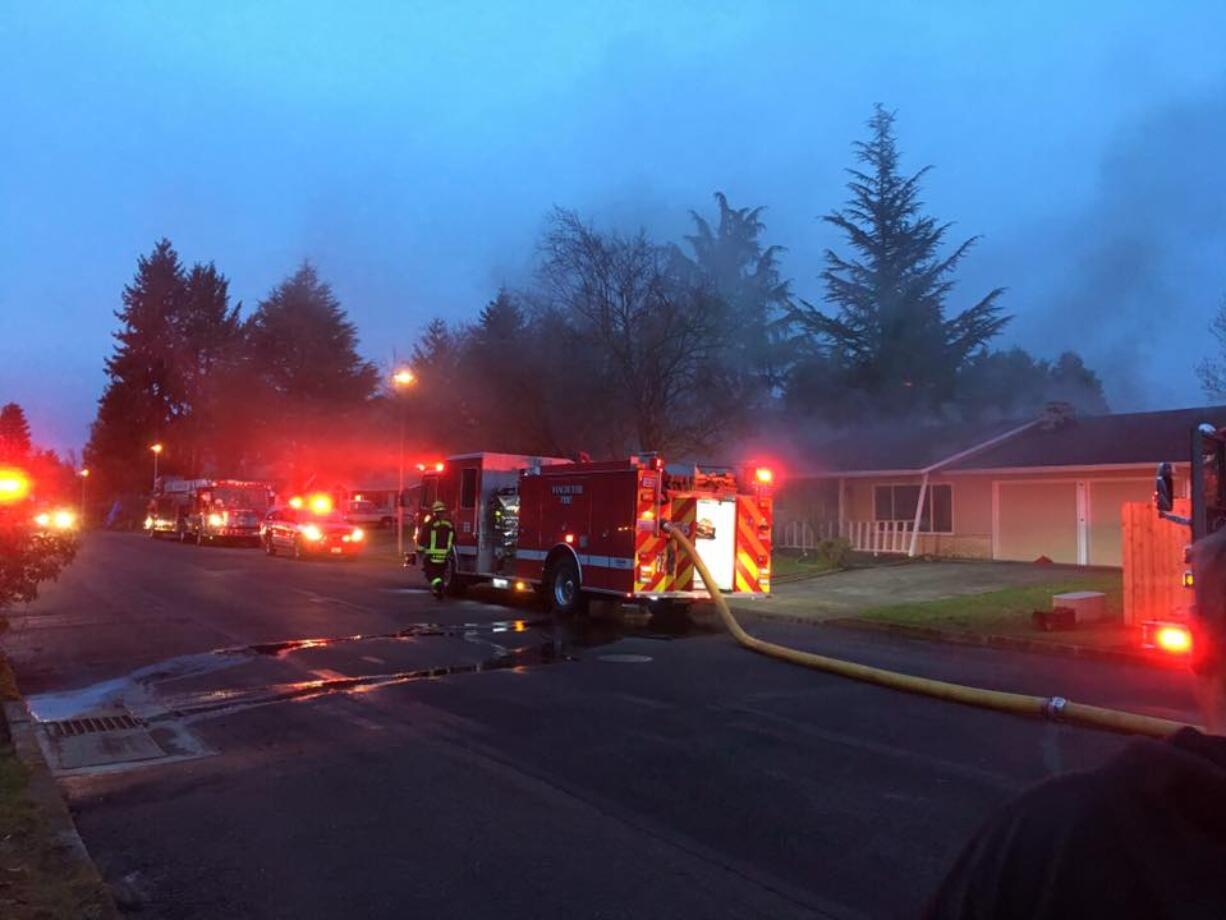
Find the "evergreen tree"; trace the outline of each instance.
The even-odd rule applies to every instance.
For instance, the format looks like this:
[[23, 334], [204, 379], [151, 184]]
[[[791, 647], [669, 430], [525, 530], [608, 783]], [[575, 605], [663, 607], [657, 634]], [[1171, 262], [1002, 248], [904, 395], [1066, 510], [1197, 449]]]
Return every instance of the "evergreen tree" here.
[[372, 396], [378, 383], [378, 373], [374, 366], [359, 356], [357, 331], [328, 284], [320, 280], [314, 267], [307, 261], [296, 272], [276, 287], [259, 305], [245, 325], [249, 353], [261, 382], [288, 405], [351, 405], [363, 403]]
[[[165, 437], [185, 409], [186, 392], [176, 364], [182, 349], [177, 325], [186, 297], [186, 280], [179, 258], [170, 241], [162, 238], [149, 255], [140, 257], [134, 281], [123, 289], [123, 308], [115, 313], [122, 326], [114, 335], [117, 343], [105, 366], [109, 381], [100, 401], [85, 459], [97, 471], [100, 487], [112, 493], [147, 489], [148, 444]], [[167, 469], [173, 469], [181, 460], [178, 451], [166, 450]]]
[[11, 462], [22, 461], [29, 456], [31, 449], [31, 438], [27, 418], [21, 406], [11, 401], [0, 408], [0, 460]]
[[[826, 287], [825, 301], [837, 309], [832, 316], [803, 301], [791, 316], [833, 366], [834, 375], [845, 389], [857, 391], [875, 410], [889, 414], [936, 409], [954, 397], [958, 370], [1010, 321], [996, 304], [1004, 290], [998, 287], [962, 313], [947, 318], [945, 302], [954, 285], [953, 273], [976, 239], [967, 239], [945, 256], [941, 252], [950, 227], [921, 212], [920, 183], [928, 167], [908, 177], [900, 173], [893, 114], [878, 105], [869, 123], [870, 139], [854, 144], [861, 168], [849, 169], [851, 196], [844, 209], [831, 212], [823, 219], [843, 233], [853, 254], [846, 257], [828, 249], [822, 278]], [[865, 407], [855, 406], [857, 416]]]
[[184, 397], [185, 411], [178, 427], [181, 433], [180, 441], [191, 473], [234, 474], [234, 455], [242, 441], [227, 415], [233, 415], [238, 407], [226, 404], [225, 395], [231, 390], [229, 383], [241, 370], [242, 329], [239, 317], [242, 305], [229, 306], [229, 280], [211, 263], [195, 264], [187, 274], [182, 308], [176, 318], [179, 353], [176, 364]]
[[757, 381], [761, 390], [768, 394], [782, 384], [783, 344], [778, 328], [790, 305], [790, 285], [780, 274], [779, 257], [784, 250], [781, 246], [765, 246], [761, 238], [766, 229], [762, 219], [763, 207], [733, 208], [722, 191], [714, 194], [719, 212], [714, 225], [696, 211], [690, 212], [696, 232], [685, 237], [692, 255], [679, 254], [716, 296], [716, 302], [721, 308], [720, 322], [730, 331], [728, 353], [724, 358], [730, 367], [742, 369]]
[[314, 267], [306, 262], [291, 276], [275, 287], [243, 325], [247, 365], [240, 376], [246, 395], [240, 394], [250, 425], [243, 439], [258, 444], [259, 454], [269, 471], [298, 482], [311, 475], [339, 429], [367, 408], [379, 382], [377, 369], [359, 356], [357, 332], [328, 284], [320, 280]]

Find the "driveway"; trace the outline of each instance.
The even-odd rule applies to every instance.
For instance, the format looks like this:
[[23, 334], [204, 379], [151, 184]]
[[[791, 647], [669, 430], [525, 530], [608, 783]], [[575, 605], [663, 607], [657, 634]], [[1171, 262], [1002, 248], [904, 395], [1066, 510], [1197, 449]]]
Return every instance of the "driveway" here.
[[854, 615], [867, 608], [990, 592], [1007, 588], [1048, 582], [1085, 572], [1081, 569], [1061, 566], [1040, 566], [1019, 563], [941, 561], [891, 565], [849, 570], [774, 587], [770, 598], [737, 603], [736, 610], [817, 619], [827, 619]]

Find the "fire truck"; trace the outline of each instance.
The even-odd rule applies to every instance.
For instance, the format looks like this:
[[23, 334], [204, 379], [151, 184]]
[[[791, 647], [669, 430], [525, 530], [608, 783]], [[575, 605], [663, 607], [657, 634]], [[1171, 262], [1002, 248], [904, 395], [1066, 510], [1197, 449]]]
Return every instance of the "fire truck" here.
[[[1186, 517], [1174, 514], [1174, 470], [1170, 462], [1159, 465], [1155, 486], [1155, 505], [1160, 516], [1188, 528], [1190, 544], [1226, 526], [1226, 428], [1220, 429], [1206, 423], [1198, 426], [1191, 432], [1190, 467], [1190, 515]], [[1142, 622], [1142, 644], [1174, 653], [1189, 653], [1192, 648], [1192, 633], [1187, 621], [1194, 611], [1194, 602], [1189, 594], [1188, 603], [1170, 611], [1166, 617]], [[1194, 586], [1192, 570], [1186, 568], [1181, 572], [1172, 572], [1170, 578], [1180, 578], [1184, 588], [1191, 590]], [[1185, 567], [1189, 561], [1190, 546], [1185, 552]]]
[[194, 542], [200, 545], [216, 542], [239, 542], [254, 546], [260, 545], [260, 524], [272, 504], [273, 492], [268, 483], [230, 479], [188, 479], [167, 478], [158, 480], [158, 486], [150, 501], [145, 526], [151, 537], [166, 535], [176, 537], [182, 542]]
[[439, 500], [449, 508], [455, 532], [454, 546], [444, 568], [444, 585], [452, 594], [477, 581], [517, 591], [540, 590], [553, 611], [566, 615], [581, 610], [589, 597], [597, 596], [650, 606], [653, 610], [676, 612], [708, 594], [693, 565], [668, 537], [663, 525], [677, 526], [691, 538], [722, 592], [759, 597], [770, 592], [772, 472], [765, 468], [733, 469], [665, 464], [659, 456], [643, 455], [620, 461], [594, 462], [482, 452], [455, 456], [424, 470], [420, 487], [415, 490], [418, 529], [428, 522], [431, 505]]

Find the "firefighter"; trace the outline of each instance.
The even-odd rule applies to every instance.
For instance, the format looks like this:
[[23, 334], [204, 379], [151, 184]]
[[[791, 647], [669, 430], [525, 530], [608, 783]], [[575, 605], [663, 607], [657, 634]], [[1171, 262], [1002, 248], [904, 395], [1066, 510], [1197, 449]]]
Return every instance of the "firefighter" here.
[[432, 591], [438, 599], [443, 596], [444, 586], [442, 577], [447, 556], [453, 546], [454, 538], [454, 529], [450, 521], [447, 507], [442, 501], [436, 501], [431, 508], [431, 518], [419, 533], [418, 550], [422, 558], [423, 573], [429, 582]]

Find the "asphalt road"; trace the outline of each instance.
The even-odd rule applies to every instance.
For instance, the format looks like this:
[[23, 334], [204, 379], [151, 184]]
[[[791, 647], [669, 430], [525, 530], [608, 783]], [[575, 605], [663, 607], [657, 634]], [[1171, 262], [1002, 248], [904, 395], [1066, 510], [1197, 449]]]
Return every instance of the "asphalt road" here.
[[[756, 657], [709, 628], [659, 635], [641, 621], [556, 624], [526, 601], [503, 607], [487, 598], [435, 603], [405, 571], [371, 562], [271, 560], [254, 550], [184, 546], [105, 532], [88, 536], [77, 562], [1, 639], [38, 718], [57, 719], [120, 704], [161, 730], [197, 742], [180, 756], [62, 776], [83, 839], [106, 875], [145, 918], [376, 917], [564, 918], [914, 916], [976, 824], [1014, 792], [1053, 773], [1094, 766], [1129, 742], [1111, 734], [1031, 721], [895, 693]], [[767, 638], [862, 661], [975, 684], [1050, 694], [1185, 718], [1193, 714], [1189, 682], [1178, 673], [903, 640], [818, 627], [753, 624]]]

